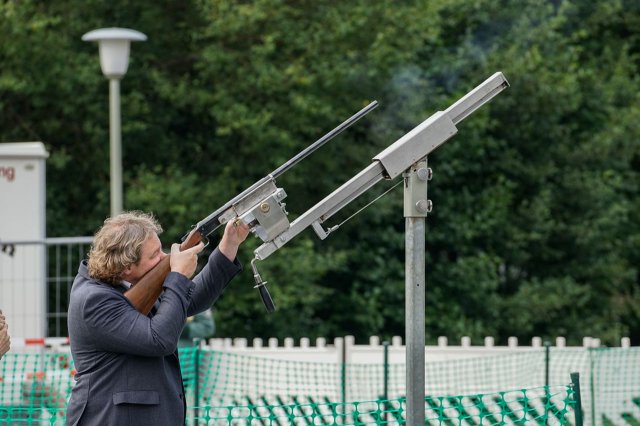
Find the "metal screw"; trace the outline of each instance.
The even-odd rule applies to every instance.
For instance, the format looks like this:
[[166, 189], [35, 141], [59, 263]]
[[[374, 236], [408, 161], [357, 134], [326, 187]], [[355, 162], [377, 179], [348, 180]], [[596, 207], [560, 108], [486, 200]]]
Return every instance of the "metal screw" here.
[[428, 213], [432, 211], [433, 204], [431, 200], [419, 200], [416, 204], [416, 209], [421, 213]]
[[429, 169], [425, 168], [419, 168], [416, 173], [417, 173], [418, 180], [425, 181], [429, 179]]
[[262, 202], [260, 206], [260, 210], [264, 213], [265, 213], [269, 212], [270, 208], [270, 207], [269, 203], [266, 202]]
[[418, 200], [420, 201], [416, 202], [416, 209], [421, 213], [427, 213], [428, 211], [428, 201], [426, 200]]

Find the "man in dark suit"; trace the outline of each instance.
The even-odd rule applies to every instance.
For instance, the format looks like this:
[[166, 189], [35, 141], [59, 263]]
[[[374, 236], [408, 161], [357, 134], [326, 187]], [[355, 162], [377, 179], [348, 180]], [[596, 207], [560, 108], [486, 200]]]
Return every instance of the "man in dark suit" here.
[[236, 258], [238, 247], [246, 239], [249, 229], [243, 225], [228, 224], [218, 247], [213, 251], [201, 272], [191, 280], [197, 266], [197, 255], [203, 248], [203, 243], [181, 252], [177, 243], [171, 247], [170, 271], [164, 282], [164, 291], [147, 317], [136, 310], [124, 293], [168, 254], [163, 253], [158, 235], [163, 230], [153, 216], [140, 212], [128, 212], [107, 219], [96, 235], [87, 261], [82, 262], [72, 287], [68, 315], [68, 322], [71, 350], [77, 372], [67, 411], [67, 425], [160, 425], [175, 426], [185, 424], [186, 406], [177, 350], [178, 342], [186, 318], [210, 308], [241, 267]]

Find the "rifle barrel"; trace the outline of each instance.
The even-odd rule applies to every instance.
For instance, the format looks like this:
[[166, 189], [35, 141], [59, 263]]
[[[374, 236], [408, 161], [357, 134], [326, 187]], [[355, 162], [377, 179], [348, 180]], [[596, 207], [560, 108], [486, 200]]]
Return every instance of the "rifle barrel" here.
[[270, 174], [274, 179], [292, 167], [300, 161], [305, 158], [331, 139], [339, 134], [369, 112], [378, 106], [377, 101], [373, 101], [368, 105], [318, 140], [311, 145], [283, 164]]
[[379, 105], [375, 100], [368, 105], [355, 114], [318, 140], [308, 147], [299, 153], [268, 175], [259, 180], [229, 201], [198, 223], [196, 227], [203, 236], [208, 236], [220, 226], [219, 218], [230, 208], [245, 197], [250, 194], [258, 187], [268, 180], [275, 180], [275, 178], [283, 173], [305, 158], [331, 139], [336, 136], [365, 115]]

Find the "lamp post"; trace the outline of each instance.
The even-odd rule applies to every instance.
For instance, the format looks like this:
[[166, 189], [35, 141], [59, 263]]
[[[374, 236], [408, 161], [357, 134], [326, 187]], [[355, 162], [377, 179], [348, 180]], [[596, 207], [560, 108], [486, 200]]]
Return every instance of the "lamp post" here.
[[111, 211], [112, 216], [119, 214], [122, 210], [122, 161], [121, 138], [120, 89], [120, 81], [127, 72], [129, 58], [130, 42], [135, 41], [145, 41], [148, 36], [138, 31], [122, 28], [103, 28], [88, 32], [82, 36], [82, 41], [98, 42], [101, 68], [104, 75], [109, 79], [110, 110], [110, 189]]

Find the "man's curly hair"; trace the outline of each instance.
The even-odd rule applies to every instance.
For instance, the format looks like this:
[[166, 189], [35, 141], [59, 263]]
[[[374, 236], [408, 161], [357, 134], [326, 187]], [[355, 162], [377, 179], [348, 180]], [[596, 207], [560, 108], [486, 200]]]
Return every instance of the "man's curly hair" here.
[[88, 267], [89, 275], [93, 278], [114, 285], [119, 284], [122, 280], [122, 274], [129, 266], [137, 264], [141, 258], [142, 246], [149, 238], [155, 234], [159, 235], [163, 231], [161, 226], [152, 214], [139, 211], [130, 211], [105, 219], [103, 226], [96, 232], [88, 259]]

